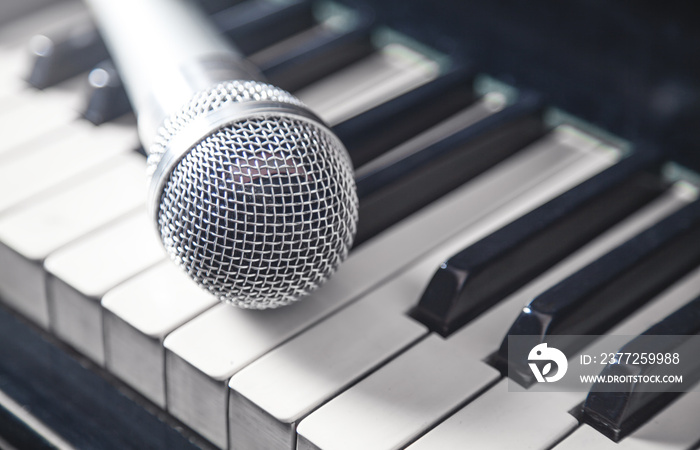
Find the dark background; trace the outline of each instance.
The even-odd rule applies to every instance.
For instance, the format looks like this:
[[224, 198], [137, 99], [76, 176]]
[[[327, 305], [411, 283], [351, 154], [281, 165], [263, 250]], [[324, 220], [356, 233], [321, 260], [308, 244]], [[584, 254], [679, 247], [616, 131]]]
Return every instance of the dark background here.
[[531, 89], [543, 93], [551, 104], [632, 141], [652, 144], [681, 162], [700, 170], [700, 16], [693, 2], [674, 0], [661, 2], [643, 1], [581, 0], [552, 1], [528, 0], [448, 0], [434, 1], [376, 0], [369, 2], [376, 11], [380, 21], [473, 63], [476, 69], [521, 88]]

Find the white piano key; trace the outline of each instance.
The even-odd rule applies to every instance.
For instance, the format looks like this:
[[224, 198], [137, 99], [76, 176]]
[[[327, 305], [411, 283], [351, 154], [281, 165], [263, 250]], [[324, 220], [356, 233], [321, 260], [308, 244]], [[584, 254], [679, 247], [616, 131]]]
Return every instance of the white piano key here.
[[79, 16], [85, 14], [86, 8], [83, 2], [78, 0], [64, 0], [50, 5], [35, 12], [17, 19], [11, 23], [7, 23], [0, 27], [0, 48], [12, 47], [26, 44], [29, 39], [35, 34], [62, 27], [74, 20]]
[[44, 266], [49, 275], [47, 286], [52, 332], [100, 365], [104, 365], [103, 321], [100, 300], [107, 291], [166, 258], [150, 219], [144, 208], [55, 252], [46, 259]]
[[585, 424], [576, 430], [555, 447], [556, 450], [586, 450], [594, 448], [600, 450], [685, 450], [697, 447], [700, 442], [700, 429], [697, 425], [700, 414], [700, 394], [695, 392], [685, 394], [647, 423], [633, 433], [617, 443], [609, 439], [593, 428]]
[[[496, 370], [485, 364], [474, 365], [472, 361], [462, 357], [458, 348], [446, 344], [442, 337], [433, 334], [380, 369], [381, 377], [370, 376], [302, 421], [298, 428], [299, 438], [298, 449], [369, 449], [400, 448], [415, 437], [413, 433], [428, 426], [497, 380], [500, 376]], [[381, 382], [390, 379], [390, 383]]]
[[17, 105], [17, 101], [11, 94], [29, 88], [29, 85], [22, 77], [28, 73], [30, 64], [29, 51], [26, 46], [14, 46], [8, 48], [0, 47], [0, 110], [6, 110]]
[[390, 44], [366, 58], [294, 94], [307, 105], [326, 122], [332, 126], [344, 121], [421, 85], [437, 77], [439, 73], [439, 67], [437, 63], [410, 49], [399, 44]]
[[95, 171], [89, 178], [81, 179], [54, 191], [50, 194], [25, 205], [0, 219], [0, 240], [30, 258], [35, 259], [45, 256], [71, 241], [108, 222], [136, 209], [144, 203], [144, 158], [139, 155], [130, 153], [118, 156], [111, 168], [101, 171]]
[[[585, 399], [586, 392], [539, 392], [548, 386], [534, 385], [538, 392], [509, 393], [507, 380], [502, 380], [499, 384], [440, 424], [411, 446], [411, 450], [440, 448], [445, 449], [458, 449], [472, 443], [477, 447], [484, 442], [489, 442], [489, 448], [500, 449], [511, 449], [516, 442], [518, 448], [548, 448], [575, 429], [578, 424], [568, 412]], [[656, 322], [696, 297], [700, 289], [700, 267], [623, 321], [607, 333], [613, 335], [638, 335]], [[595, 342], [581, 351], [593, 354], [598, 353]], [[485, 364], [474, 360], [473, 365]]]
[[77, 110], [83, 100], [80, 95], [80, 84], [86, 80], [79, 76], [42, 91], [28, 89], [13, 93], [0, 99], [0, 125], [3, 132], [3, 138], [0, 142], [0, 158], [6, 158], [11, 155], [17, 155], [28, 148], [45, 145], [50, 142], [70, 134], [70, 123], [80, 119]]
[[170, 412], [217, 445], [224, 447], [227, 443], [226, 426], [227, 381], [232, 375], [255, 359], [354, 299], [394, 274], [472, 222], [520, 196], [521, 192], [539, 184], [573, 163], [596, 166], [593, 172], [613, 163], [618, 155], [613, 152], [602, 151], [587, 143], [582, 147], [577, 134], [562, 127], [546, 138], [406, 220], [366, 243], [351, 255], [331, 280], [302, 302], [278, 311], [246, 311], [223, 305], [212, 308], [169, 335], [164, 342], [166, 348], [167, 404]]
[[129, 116], [97, 127], [86, 121], [76, 121], [68, 125], [69, 130], [59, 138], [48, 141], [43, 144], [22, 149], [21, 154], [14, 158], [10, 158], [0, 166], [0, 191], [3, 195], [0, 199], [0, 214], [14, 206], [19, 205], [35, 196], [45, 195], [46, 191], [83, 174], [90, 175], [90, 171], [97, 170], [111, 163], [114, 156], [137, 149], [138, 143], [133, 116]]
[[42, 8], [49, 6], [55, 0], [26, 0], [18, 1], [6, 0], [0, 4], [0, 25], [4, 26], [8, 22], [20, 19], [24, 16], [29, 15]]
[[[505, 378], [444, 422], [407, 448], [412, 450], [429, 449], [459, 449], [466, 448], [513, 449], [536, 449], [547, 448], [562, 438], [578, 425], [578, 421], [564, 409], [569, 403], [566, 393], [552, 392], [540, 392], [536, 393], [509, 391], [508, 382]], [[481, 362], [474, 365], [486, 365]]]
[[144, 207], [144, 159], [137, 154], [129, 153], [116, 156], [111, 167], [96, 171], [92, 175], [64, 185], [31, 202], [20, 206], [0, 217], [0, 264], [4, 269], [0, 274], [0, 296], [5, 302], [42, 326], [47, 327], [49, 321], [45, 288], [44, 259], [63, 246], [131, 211]]
[[[381, 389], [375, 385], [390, 389], [395, 383], [392, 361], [354, 387], [337, 397], [302, 421], [298, 429], [300, 448], [304, 445], [330, 449], [353, 445], [358, 448], [382, 448], [395, 448], [408, 444], [456, 406], [451, 402], [444, 402], [441, 409], [436, 409], [419, 424], [411, 414], [404, 418], [394, 412], [395, 404], [414, 391], [432, 390], [437, 380], [422, 372], [420, 360], [416, 357], [414, 361], [418, 376], [409, 371], [404, 375], [413, 379], [410, 389], [403, 391], [393, 388], [393, 398], [385, 404], [384, 400], [370, 404], [355, 403], [365, 395], [366, 389]], [[456, 348], [460, 359], [472, 361], [470, 367], [478, 368], [486, 365], [482, 360], [498, 347], [507, 329], [522, 307], [535, 295], [615, 246], [679, 208], [693, 198], [682, 184], [666, 196], [608, 232], [480, 317], [447, 339], [445, 345]], [[576, 405], [575, 399], [565, 393], [549, 394], [549, 403], [564, 407], [552, 409], [556, 412], [550, 421], [551, 429], [540, 434], [548, 442], [569, 432], [572, 418], [564, 413]], [[389, 413], [393, 428], [401, 421], [403, 428], [399, 438], [380, 442], [375, 439], [386, 424]], [[505, 414], [494, 412], [486, 424], [480, 423], [475, 432], [470, 426], [470, 433], [489, 439], [494, 427], [488, 428], [490, 421], [500, 424]], [[524, 393], [521, 402], [516, 405], [512, 403], [503, 408], [530, 408], [531, 393]], [[344, 411], [342, 420], [331, 412], [334, 421], [329, 421], [327, 414], [329, 408], [333, 411]], [[468, 441], [469, 433], [458, 436], [462, 446]], [[444, 448], [432, 441], [425, 448]], [[459, 428], [463, 422], [459, 417], [451, 427]], [[459, 390], [446, 393], [448, 399], [459, 394]], [[532, 415], [529, 411], [520, 411], [520, 418]], [[478, 415], [480, 411], [476, 408], [469, 412]], [[338, 436], [341, 442], [336, 442], [332, 436]], [[499, 395], [498, 390], [493, 394], [488, 394], [493, 397]], [[479, 448], [480, 441], [475, 441], [475, 447]], [[519, 444], [525, 442], [521, 434]], [[510, 440], [502, 448], [509, 448]], [[445, 385], [447, 391], [454, 388]], [[537, 397], [543, 403], [544, 398]], [[477, 390], [487, 386], [481, 385]], [[412, 349], [405, 354], [411, 354]]]
[[232, 447], [260, 442], [264, 448], [293, 448], [295, 440], [295, 426], [303, 417], [425, 333], [425, 328], [404, 314], [412, 306], [417, 303], [427, 281], [442, 261], [463, 248], [571, 187], [600, 169], [599, 165], [575, 164], [527, 191], [495, 211], [475, 221], [447, 243], [424, 257], [401, 275], [388, 282], [353, 304], [264, 356], [233, 376], [230, 382], [229, 418]]
[[[233, 376], [230, 382], [229, 417], [230, 448], [293, 449], [296, 439], [296, 424], [307, 414], [377, 365], [391, 357], [427, 333], [425, 327], [395, 311], [398, 302], [393, 298], [386, 298], [383, 294], [397, 294], [383, 287], [337, 314], [332, 316], [275, 351], [263, 357]], [[403, 276], [387, 284], [395, 291], [405, 288], [411, 299], [410, 290], [422, 282], [413, 277]], [[382, 305], [376, 301], [378, 295], [393, 305]], [[408, 273], [415, 276], [416, 270]]]
[[104, 326], [106, 366], [110, 372], [118, 376], [136, 390], [162, 408], [166, 407], [165, 388], [165, 351], [161, 343], [169, 333], [189, 320], [218, 303], [217, 299], [197, 286], [177, 267], [169, 261], [165, 261], [114, 288], [105, 294], [102, 300], [102, 305], [105, 311]]

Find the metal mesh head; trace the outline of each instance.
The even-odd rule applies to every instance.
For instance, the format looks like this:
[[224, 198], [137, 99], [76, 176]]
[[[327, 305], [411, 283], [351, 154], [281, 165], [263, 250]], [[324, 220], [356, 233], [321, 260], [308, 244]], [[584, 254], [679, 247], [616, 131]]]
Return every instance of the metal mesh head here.
[[323, 283], [347, 256], [356, 230], [357, 200], [351, 167], [344, 149], [326, 129], [302, 118], [264, 115], [247, 117], [219, 129], [194, 146], [174, 168], [164, 186], [157, 214], [158, 227], [167, 252], [196, 282], [223, 300], [248, 308], [269, 308], [287, 304], [305, 295]]
[[209, 89], [196, 94], [176, 113], [167, 118], [159, 129], [153, 145], [148, 149], [148, 177], [152, 176], [169, 143], [190, 124], [199, 118], [228, 105], [236, 103], [253, 103], [263, 101], [271, 101], [298, 106], [304, 106], [299, 100], [287, 92], [272, 85], [255, 81], [239, 80], [233, 80], [220, 83], [213, 86]]

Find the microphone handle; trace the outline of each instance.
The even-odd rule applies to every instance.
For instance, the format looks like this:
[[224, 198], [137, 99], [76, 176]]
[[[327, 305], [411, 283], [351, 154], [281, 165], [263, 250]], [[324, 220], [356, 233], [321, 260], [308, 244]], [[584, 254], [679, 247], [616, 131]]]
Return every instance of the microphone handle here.
[[85, 0], [89, 7], [118, 70], [138, 119], [139, 135], [144, 148], [148, 151], [163, 121], [171, 114], [179, 110], [195, 93], [208, 88], [219, 82], [229, 80], [264, 80], [259, 70], [247, 62], [238, 50], [221, 36], [202, 11], [189, 0]]

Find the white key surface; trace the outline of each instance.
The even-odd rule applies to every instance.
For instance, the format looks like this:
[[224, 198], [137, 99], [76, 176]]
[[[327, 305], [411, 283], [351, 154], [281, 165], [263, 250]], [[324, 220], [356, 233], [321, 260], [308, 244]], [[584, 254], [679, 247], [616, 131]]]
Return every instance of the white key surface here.
[[4, 25], [8, 22], [20, 19], [24, 16], [29, 15], [39, 9], [49, 6], [54, 0], [28, 0], [18, 1], [6, 0], [0, 4], [0, 25]]
[[24, 89], [29, 89], [28, 83], [22, 78], [28, 72], [30, 61], [28, 48], [24, 45], [15, 45], [17, 46], [0, 47], [0, 61], [3, 63], [0, 66], [0, 111], [15, 108], [21, 104], [13, 94]]
[[78, 177], [44, 192], [40, 197], [19, 205], [0, 216], [0, 264], [4, 269], [0, 274], [0, 292], [2, 300], [44, 328], [49, 328], [49, 316], [46, 286], [46, 276], [42, 261], [53, 252], [120, 217], [139, 208], [144, 208], [144, 159], [133, 152], [115, 156], [110, 167], [102, 167], [91, 172], [90, 176]]
[[105, 312], [104, 326], [106, 366], [109, 370], [159, 406], [165, 408], [165, 353], [162, 343], [167, 334], [212, 306], [218, 304], [218, 300], [200, 288], [183, 272], [170, 261], [165, 261], [123, 283], [105, 294], [101, 302]]
[[156, 339], [164, 339], [166, 335], [199, 313], [219, 303], [215, 297], [198, 287], [184, 272], [169, 261], [165, 261], [125, 282], [106, 293], [102, 301], [104, 307], [144, 334]]
[[57, 251], [51, 254], [44, 263], [46, 270], [86, 296], [99, 299], [110, 289], [166, 257], [150, 218], [143, 208]]
[[22, 204], [34, 197], [40, 197], [53, 188], [63, 182], [74, 182], [81, 175], [91, 176], [91, 170], [101, 170], [112, 164], [113, 157], [137, 148], [137, 139], [133, 117], [129, 117], [97, 127], [85, 121], [75, 121], [68, 125], [68, 131], [56, 139], [48, 140], [41, 145], [28, 146], [21, 150], [21, 155], [3, 162], [0, 166], [0, 192], [4, 192], [0, 199], [0, 215], [9, 208]]
[[500, 375], [496, 370], [485, 364], [474, 365], [470, 360], [461, 357], [459, 349], [445, 344], [443, 338], [433, 334], [351, 389], [327, 404], [301, 422], [298, 428], [300, 449], [312, 448], [325, 449], [373, 449], [400, 448], [415, 437], [416, 432], [430, 425], [433, 420], [439, 419], [498, 379]]
[[165, 254], [152, 227], [152, 222], [144, 208], [65, 247], [49, 256], [43, 265], [50, 275], [47, 286], [48, 290], [52, 330], [58, 337], [67, 342], [99, 364], [104, 365], [103, 319], [100, 300], [107, 291], [165, 258]]
[[[478, 448], [501, 449], [539, 449], [546, 448], [563, 437], [578, 425], [578, 421], [566, 411], [566, 407], [570, 404], [566, 395], [562, 396], [552, 392], [541, 392], [536, 393], [509, 391], [507, 379], [501, 381], [437, 427], [408, 448], [412, 450]], [[479, 362], [474, 365], [484, 365]]]
[[686, 450], [697, 447], [700, 442], [700, 429], [697, 425], [700, 414], [700, 394], [696, 392], [685, 393], [677, 400], [637, 430], [617, 443], [609, 439], [585, 423], [553, 448], [557, 450], [586, 450], [594, 448], [600, 450]]
[[80, 119], [77, 111], [83, 99], [80, 93], [80, 85], [86, 81], [79, 76], [42, 91], [27, 89], [15, 92], [0, 100], [0, 128], [3, 132], [3, 138], [0, 142], [0, 160], [20, 154], [28, 148], [45, 145], [56, 139], [70, 134], [70, 123]]
[[124, 154], [116, 158], [112, 166], [100, 171], [96, 171], [90, 179], [64, 186], [41, 199], [14, 209], [11, 213], [0, 217], [0, 240], [4, 243], [29, 259], [41, 260], [52, 252], [98, 227], [144, 205], [145, 198], [144, 167], [145, 161], [141, 156], [134, 154]]
[[53, 4], [28, 15], [19, 18], [11, 23], [5, 24], [0, 28], [0, 48], [11, 47], [21, 45], [25, 45], [33, 35], [46, 32], [64, 27], [86, 13], [86, 8], [83, 2], [78, 0], [64, 0]]

